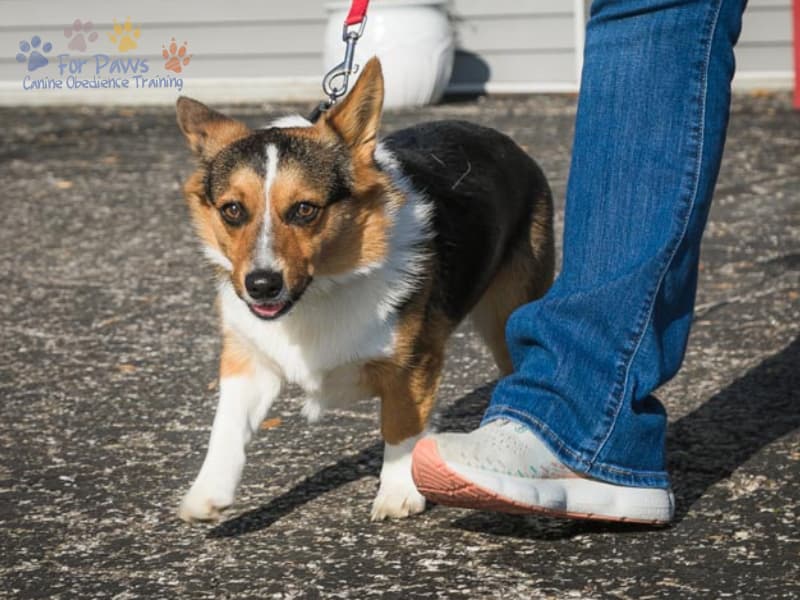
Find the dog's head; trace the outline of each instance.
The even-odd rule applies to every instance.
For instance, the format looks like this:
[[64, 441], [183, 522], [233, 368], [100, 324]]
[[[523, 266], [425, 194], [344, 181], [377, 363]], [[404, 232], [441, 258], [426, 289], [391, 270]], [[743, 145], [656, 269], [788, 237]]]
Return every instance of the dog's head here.
[[373, 161], [383, 101], [383, 80], [379, 61], [369, 60], [350, 94], [321, 117], [315, 124], [254, 130], [184, 96], [177, 103], [178, 123], [199, 161], [199, 168], [186, 183], [185, 192], [195, 224], [210, 257], [228, 278], [239, 296], [260, 319], [274, 319], [286, 313], [298, 301], [315, 277], [342, 275], [382, 261], [387, 251], [387, 218], [385, 202], [388, 180]]

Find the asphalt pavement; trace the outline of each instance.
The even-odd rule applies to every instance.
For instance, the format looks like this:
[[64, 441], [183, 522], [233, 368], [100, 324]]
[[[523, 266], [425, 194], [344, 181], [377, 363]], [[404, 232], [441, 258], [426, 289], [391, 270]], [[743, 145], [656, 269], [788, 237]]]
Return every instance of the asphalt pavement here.
[[[192, 162], [169, 108], [0, 108], [0, 596], [11, 598], [656, 598], [798, 598], [800, 589], [800, 112], [792, 112], [789, 94], [736, 96], [723, 167], [703, 247], [696, 320], [682, 371], [657, 393], [670, 412], [669, 466], [677, 499], [677, 516], [670, 528], [654, 528], [492, 514], [436, 506], [406, 521], [375, 523], [368, 521], [381, 458], [376, 402], [360, 404], [309, 427], [300, 416], [301, 394], [291, 387], [274, 405], [271, 426], [252, 443], [238, 502], [219, 524], [190, 526], [176, 519], [176, 507], [202, 461], [214, 408], [218, 350], [213, 283], [190, 225], [179, 187]], [[470, 100], [386, 115], [386, 131], [431, 118], [466, 118], [508, 132], [544, 166], [557, 198], [559, 239], [575, 107], [574, 96], [532, 96]], [[471, 330], [464, 327], [452, 342], [436, 420], [440, 429], [467, 430], [477, 425], [496, 378], [491, 358]], [[293, 107], [267, 105], [233, 107], [232, 112], [255, 127]]]

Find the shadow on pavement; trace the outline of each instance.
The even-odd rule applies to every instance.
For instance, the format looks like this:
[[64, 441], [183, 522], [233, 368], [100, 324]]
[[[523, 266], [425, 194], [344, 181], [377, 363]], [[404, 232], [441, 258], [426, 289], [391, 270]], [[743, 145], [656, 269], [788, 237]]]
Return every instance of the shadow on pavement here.
[[327, 466], [302, 481], [285, 493], [275, 498], [265, 505], [219, 524], [209, 531], [207, 538], [225, 538], [254, 532], [267, 528], [284, 516], [318, 497], [339, 487], [367, 476], [379, 476], [382, 453], [382, 443], [375, 443], [355, 455], [346, 457], [334, 464]]
[[[742, 464], [764, 447], [800, 426], [800, 337], [778, 353], [767, 359], [728, 386], [694, 411], [669, 426], [667, 449], [677, 505], [675, 523], [679, 523], [687, 514], [692, 505], [714, 484], [728, 477]], [[366, 476], [378, 476], [383, 445], [376, 443], [319, 471], [269, 503], [216, 526], [207, 535], [212, 538], [229, 537], [264, 529], [302, 505], [336, 488]], [[669, 530], [642, 525], [565, 520], [476, 512], [452, 522], [454, 527], [494, 535], [545, 540], [557, 540], [588, 533], [631, 533], [649, 530]], [[490, 383], [474, 390], [443, 411], [438, 420], [446, 430], [469, 431], [478, 425], [494, 385]]]
[[[268, 527], [287, 514], [320, 496], [337, 488], [367, 476], [378, 477], [382, 458], [382, 442], [371, 445], [357, 454], [343, 458], [334, 464], [325, 467], [265, 505], [237, 516], [216, 526], [207, 533], [209, 538], [219, 538], [235, 536], [254, 532]], [[477, 427], [494, 386], [494, 381], [474, 390], [449, 407], [444, 409], [437, 419], [446, 430], [467, 431]]]
[[693, 412], [671, 424], [667, 440], [668, 467], [672, 475], [677, 504], [675, 522], [680, 522], [694, 503], [701, 498], [709, 487], [728, 477], [741, 465], [769, 444], [800, 427], [800, 336], [780, 352], [768, 358], [722, 390]]

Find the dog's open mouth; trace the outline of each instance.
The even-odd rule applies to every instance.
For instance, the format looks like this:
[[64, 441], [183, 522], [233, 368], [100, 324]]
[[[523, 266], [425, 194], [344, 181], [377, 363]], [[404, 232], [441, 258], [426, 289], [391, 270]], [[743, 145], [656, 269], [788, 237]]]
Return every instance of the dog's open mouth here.
[[289, 300], [284, 302], [272, 303], [248, 304], [249, 307], [252, 313], [258, 317], [265, 320], [271, 320], [283, 315], [290, 309], [293, 303]]
[[255, 301], [251, 298], [242, 298], [252, 313], [261, 320], [274, 320], [288, 313], [301, 298], [312, 280], [312, 277], [307, 277], [300, 285], [292, 290], [285, 290], [274, 300], [270, 302], [263, 301], [259, 302]]

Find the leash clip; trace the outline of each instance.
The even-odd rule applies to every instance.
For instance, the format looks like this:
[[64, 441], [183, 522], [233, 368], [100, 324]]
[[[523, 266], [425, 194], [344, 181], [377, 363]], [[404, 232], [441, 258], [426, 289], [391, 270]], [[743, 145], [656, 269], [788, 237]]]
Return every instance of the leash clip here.
[[350, 75], [355, 74], [358, 70], [359, 66], [353, 64], [356, 43], [363, 33], [367, 18], [366, 14], [361, 21], [357, 30], [351, 29], [345, 22], [342, 39], [346, 44], [345, 56], [343, 61], [332, 69], [323, 77], [322, 86], [324, 92], [329, 98], [328, 105], [331, 106], [340, 98], [346, 94], [348, 87]]

